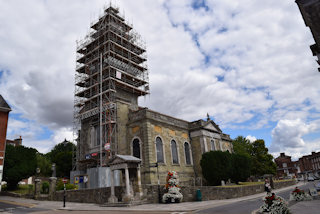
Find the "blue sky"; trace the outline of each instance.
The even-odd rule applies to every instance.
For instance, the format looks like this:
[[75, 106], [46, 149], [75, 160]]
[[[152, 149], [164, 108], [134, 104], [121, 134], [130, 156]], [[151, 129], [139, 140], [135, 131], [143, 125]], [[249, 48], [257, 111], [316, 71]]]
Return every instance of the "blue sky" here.
[[[281, 151], [291, 155], [295, 158], [320, 149], [320, 91], [319, 84], [320, 76], [317, 70], [317, 64], [309, 48], [314, 42], [309, 29], [305, 25], [297, 6], [292, 0], [262, 2], [258, 0], [203, 0], [199, 1], [185, 0], [159, 0], [155, 1], [141, 0], [120, 0], [111, 2], [118, 6], [126, 18], [143, 37], [147, 45], [148, 63], [151, 94], [144, 98], [139, 99], [139, 104], [160, 112], [190, 121], [205, 118], [208, 113], [221, 128], [233, 138], [240, 135], [253, 139], [264, 139], [268, 148], [276, 157]], [[89, 31], [90, 22], [97, 18], [106, 2], [101, 0], [53, 0], [37, 0], [23, 1], [0, 1], [0, 92], [13, 108], [9, 121], [8, 138], [11, 139], [22, 136], [24, 145], [37, 148], [40, 152], [47, 152], [56, 144], [66, 139], [72, 140], [74, 78], [76, 41], [84, 37]]]

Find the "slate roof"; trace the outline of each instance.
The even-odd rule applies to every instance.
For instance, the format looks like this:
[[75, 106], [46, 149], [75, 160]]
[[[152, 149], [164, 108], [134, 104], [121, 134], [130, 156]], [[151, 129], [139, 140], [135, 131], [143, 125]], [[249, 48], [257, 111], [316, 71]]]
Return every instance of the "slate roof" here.
[[11, 111], [11, 109], [9, 105], [8, 104], [1, 95], [0, 93], [0, 111], [4, 111], [7, 112]]

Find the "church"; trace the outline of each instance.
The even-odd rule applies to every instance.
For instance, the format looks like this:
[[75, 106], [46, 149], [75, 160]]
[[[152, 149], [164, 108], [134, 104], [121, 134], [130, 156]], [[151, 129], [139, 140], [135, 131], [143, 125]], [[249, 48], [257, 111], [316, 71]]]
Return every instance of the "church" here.
[[83, 40], [77, 42], [77, 56], [75, 78], [74, 118], [74, 131], [77, 145], [77, 149], [74, 153], [73, 168], [70, 175], [70, 179], [81, 188], [94, 188], [123, 185], [130, 186], [137, 184], [139, 189], [143, 184], [165, 184], [168, 171], [176, 171], [180, 178], [180, 185], [199, 185], [203, 181], [200, 163], [202, 154], [212, 150], [233, 151], [231, 136], [224, 133], [215, 122], [210, 119], [209, 114], [206, 120], [187, 121], [138, 106], [138, 98], [150, 93], [145, 43], [140, 36], [119, 12], [119, 9], [110, 5], [104, 8], [103, 14], [90, 25], [90, 31]]

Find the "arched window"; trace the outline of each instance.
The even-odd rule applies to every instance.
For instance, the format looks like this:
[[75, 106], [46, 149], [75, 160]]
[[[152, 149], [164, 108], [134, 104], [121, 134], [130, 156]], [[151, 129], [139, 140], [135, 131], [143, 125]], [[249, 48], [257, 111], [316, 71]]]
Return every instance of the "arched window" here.
[[141, 158], [140, 149], [140, 142], [138, 138], [135, 138], [132, 143], [132, 152], [134, 157]]
[[156, 147], [157, 159], [157, 163], [164, 163], [163, 149], [163, 145], [162, 141], [160, 137], [157, 137], [156, 140]]
[[179, 163], [178, 156], [177, 145], [175, 141], [173, 139], [171, 142], [171, 148], [172, 158], [172, 162], [173, 164], [177, 164]]
[[215, 144], [214, 140], [211, 140], [211, 151], [214, 151], [215, 149]]
[[185, 142], [184, 145], [185, 158], [186, 162], [187, 165], [191, 165], [191, 160], [190, 147], [189, 143]]

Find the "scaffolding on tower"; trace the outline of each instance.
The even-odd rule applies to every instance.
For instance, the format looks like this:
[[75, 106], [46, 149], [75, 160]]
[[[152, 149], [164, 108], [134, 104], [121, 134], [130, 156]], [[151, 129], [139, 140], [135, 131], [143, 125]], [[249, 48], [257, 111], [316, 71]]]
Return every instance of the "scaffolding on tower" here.
[[118, 153], [117, 143], [117, 101], [122, 99], [117, 91], [126, 91], [138, 97], [149, 94], [149, 84], [146, 49], [145, 43], [137, 32], [133, 30], [132, 24], [127, 23], [124, 18], [119, 12], [118, 8], [110, 5], [104, 8], [103, 14], [96, 20], [91, 23], [89, 32], [83, 40], [77, 41], [77, 53], [75, 79], [74, 110], [74, 142], [77, 146], [73, 154], [73, 170], [79, 169], [79, 162], [85, 158], [85, 146], [82, 142], [80, 131], [83, 121], [97, 119], [99, 122], [99, 145], [100, 147], [98, 165], [103, 167], [109, 158], [113, 155]]

